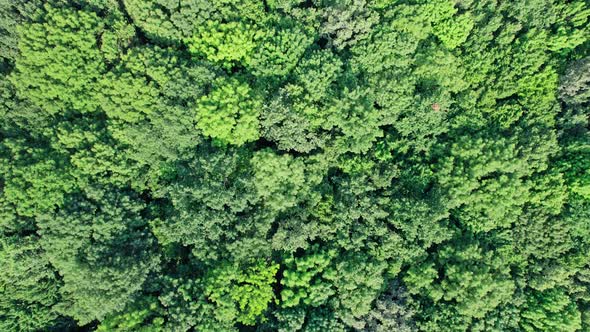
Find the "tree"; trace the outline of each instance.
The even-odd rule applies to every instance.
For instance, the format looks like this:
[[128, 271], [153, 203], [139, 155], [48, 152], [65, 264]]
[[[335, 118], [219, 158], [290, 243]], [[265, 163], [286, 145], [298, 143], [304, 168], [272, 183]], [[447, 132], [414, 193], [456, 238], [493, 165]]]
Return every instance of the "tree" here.
[[[334, 140], [335, 148], [343, 152], [349, 151], [356, 153], [367, 151], [375, 140], [383, 136], [383, 132], [379, 127], [386, 123], [383, 115], [375, 109], [371, 107], [371, 101], [362, 96], [368, 92], [357, 89], [351, 91], [346, 89], [342, 92], [346, 97], [338, 101], [334, 101], [334, 106], [329, 109], [326, 121], [324, 128], [337, 128], [342, 134]], [[338, 111], [343, 109], [346, 110], [344, 114]]]
[[196, 114], [197, 128], [203, 131], [203, 134], [214, 139], [214, 141], [220, 144], [231, 144], [239, 146], [247, 142], [253, 141], [259, 138], [259, 122], [258, 118], [259, 114], [260, 102], [256, 95], [250, 89], [248, 85], [234, 78], [228, 79], [219, 78], [213, 82], [213, 86], [210, 94], [203, 96], [198, 102], [196, 106]]
[[319, 29], [320, 35], [326, 37], [329, 41], [336, 49], [340, 50], [347, 46], [353, 45], [358, 41], [364, 39], [369, 33], [374, 25], [378, 22], [378, 15], [369, 8], [367, 8], [366, 0], [348, 0], [344, 2], [340, 2], [329, 0], [321, 0], [316, 1], [321, 8], [322, 24]]
[[1, 296], [0, 305], [2, 312], [0, 316], [0, 327], [7, 331], [34, 331], [51, 328], [53, 326], [59, 326], [60, 320], [63, 320], [55, 309], [55, 305], [60, 301], [59, 289], [62, 285], [51, 266], [45, 253], [39, 243], [39, 237], [31, 235], [27, 237], [3, 236], [0, 245], [0, 261], [5, 270], [0, 279]]
[[365, 319], [367, 323], [363, 331], [379, 332], [392, 331], [409, 332], [418, 330], [415, 325], [413, 316], [416, 312], [407, 304], [408, 296], [405, 289], [399, 286], [397, 282], [393, 282], [383, 294], [377, 299], [373, 309], [367, 315]]
[[278, 148], [282, 150], [291, 150], [306, 153], [324, 145], [325, 136], [315, 131], [309, 119], [295, 109], [289, 104], [285, 93], [281, 93], [263, 106], [260, 117], [261, 133], [262, 137], [277, 144]]
[[494, 251], [485, 251], [485, 244], [480, 244], [477, 240], [457, 238], [439, 250], [434, 259], [410, 268], [404, 280], [408, 288], [409, 293], [418, 295], [423, 300], [430, 301], [434, 304], [428, 305], [429, 309], [424, 312], [426, 321], [421, 322], [421, 329], [444, 329], [467, 330], [472, 322], [482, 319], [500, 305], [510, 301], [516, 288], [513, 280], [511, 280], [508, 248], [499, 248]]
[[220, 23], [213, 21], [208, 21], [198, 28], [197, 32], [189, 43], [189, 48], [192, 53], [199, 55], [210, 61], [219, 63], [228, 70], [239, 63], [245, 63], [249, 62], [253, 52], [264, 34], [255, 28], [253, 25], [241, 22], [236, 22]]
[[0, 265], [0, 331], [28, 331], [255, 331], [565, 331], [586, 330], [590, 324], [590, 136], [588, 131], [590, 26], [588, 0], [519, 0], [342, 0], [94, 0], [0, 1]]
[[258, 261], [251, 266], [243, 270], [231, 263], [222, 264], [208, 273], [204, 280], [205, 286], [205, 295], [216, 305], [215, 316], [218, 320], [223, 322], [232, 321], [241, 323], [245, 325], [254, 325], [259, 317], [265, 310], [274, 297], [272, 284], [279, 267], [277, 264], [269, 264], [262, 261]]
[[454, 49], [464, 43], [472, 29], [474, 25], [472, 18], [468, 15], [461, 15], [436, 23], [433, 28], [433, 33], [440, 39], [444, 46], [450, 49]]
[[19, 25], [34, 18], [36, 9], [40, 6], [40, 2], [36, 1], [13, 1], [3, 0], [0, 4], [0, 45], [2, 45], [0, 56], [2, 63], [0, 67], [2, 72], [12, 66], [19, 52], [18, 43], [18, 34], [17, 29]]
[[[445, 170], [440, 173], [439, 181], [443, 187], [446, 187], [450, 195], [449, 206], [453, 208], [459, 208], [456, 214], [461, 222], [476, 232], [484, 232], [500, 227], [508, 227], [522, 212], [522, 208], [527, 199], [530, 184], [524, 180], [537, 170], [543, 170], [548, 154], [540, 151], [536, 153], [531, 152], [540, 147], [528, 146], [524, 144], [532, 144], [525, 141], [521, 143], [503, 139], [489, 139], [483, 137], [476, 139], [472, 138], [461, 140], [467, 144], [455, 143], [452, 148], [462, 156], [450, 157], [447, 162], [443, 162]], [[520, 153], [528, 150], [526, 157]], [[469, 202], [461, 209], [462, 202]], [[543, 148], [548, 148], [550, 144], [546, 143]], [[458, 166], [450, 166], [450, 162]], [[525, 158], [531, 158], [527, 163]], [[555, 138], [550, 136], [553, 142]], [[472, 148], [467, 146], [473, 144]]]
[[559, 89], [560, 99], [569, 105], [579, 105], [587, 103], [590, 99], [590, 76], [588, 73], [588, 68], [590, 68], [590, 58], [587, 57], [570, 64], [565, 74], [562, 76]]
[[590, 136], [588, 129], [587, 111], [584, 110], [590, 99], [589, 89], [590, 81], [587, 76], [585, 68], [589, 66], [590, 60], [588, 58], [572, 63], [562, 78], [559, 89], [560, 93], [560, 98], [565, 104], [564, 116], [560, 117], [560, 142], [562, 146], [562, 151], [558, 162], [571, 191], [586, 198], [590, 198], [590, 179], [588, 171], [588, 154], [590, 146]]
[[95, 13], [86, 11], [78, 11], [67, 8], [56, 8], [46, 5], [44, 8], [43, 23], [29, 23], [20, 29], [19, 48], [22, 54], [16, 65], [12, 80], [19, 94], [28, 99], [51, 115], [76, 111], [84, 113], [97, 111], [99, 104], [96, 98], [88, 97], [93, 95], [97, 82], [105, 71], [105, 67], [97, 41], [105, 24]]
[[138, 27], [145, 31], [146, 35], [155, 41], [167, 43], [177, 43], [186, 38], [192, 37], [198, 26], [208, 21], [208, 19], [218, 17], [212, 7], [207, 1], [197, 0], [184, 1], [179, 3], [163, 0], [150, 0], [146, 1], [132, 0], [123, 1], [125, 9]]
[[382, 288], [384, 280], [383, 274], [386, 264], [357, 255], [350, 254], [344, 255], [341, 259], [329, 272], [325, 274], [325, 278], [333, 283], [336, 290], [335, 295], [331, 301], [334, 308], [335, 315], [343, 321], [346, 325], [357, 328], [365, 327], [362, 317], [369, 313], [373, 302], [378, 296]]
[[296, 205], [298, 201], [305, 183], [304, 164], [299, 160], [295, 160], [289, 155], [276, 155], [269, 150], [263, 150], [255, 154], [251, 160], [255, 172], [254, 181], [259, 197], [263, 200], [265, 205], [271, 210], [283, 211]]
[[557, 289], [553, 289], [545, 292], [537, 292], [528, 297], [528, 301], [526, 305], [526, 309], [522, 312], [522, 320], [520, 326], [524, 331], [549, 330], [552, 329], [564, 331], [578, 331], [581, 327], [581, 321], [580, 314], [576, 306], [562, 290]]
[[[68, 199], [67, 208], [55, 213], [48, 213], [38, 217], [38, 223], [41, 246], [46, 253], [48, 261], [53, 265], [63, 279], [63, 286], [59, 289], [62, 301], [54, 307], [61, 314], [75, 318], [82, 326], [96, 319], [101, 320], [107, 316], [124, 308], [140, 290], [149, 273], [157, 270], [158, 256], [153, 252], [154, 243], [146, 228], [147, 224], [140, 214], [144, 206], [131, 195], [119, 193], [115, 190], [99, 190], [95, 192], [95, 196], [86, 198]], [[97, 205], [96, 200], [102, 203]]]
[[286, 308], [299, 306], [302, 303], [308, 306], [317, 307], [325, 303], [335, 293], [331, 286], [322, 276], [324, 272], [330, 264], [332, 259], [336, 254], [336, 251], [321, 252], [316, 245], [313, 252], [301, 258], [288, 257], [285, 261], [286, 269], [283, 273], [283, 279], [280, 281], [284, 288], [281, 293], [281, 306]]
[[96, 331], [100, 332], [113, 331], [128, 331], [130, 330], [142, 332], [157, 332], [163, 330], [163, 318], [156, 315], [161, 314], [162, 310], [158, 302], [157, 298], [151, 297], [146, 297], [131, 306], [126, 307], [123, 313], [115, 314], [106, 318], [101, 322]]
[[123, 56], [123, 64], [114, 68], [101, 82], [102, 89], [100, 95], [102, 107], [107, 117], [107, 125], [117, 145], [126, 150], [126, 158], [133, 161], [140, 175], [133, 178], [139, 178], [133, 185], [142, 189], [148, 187], [155, 188], [167, 167], [181, 158], [181, 156], [197, 146], [202, 140], [200, 133], [195, 128], [194, 109], [198, 99], [204, 95], [206, 86], [215, 75], [203, 65], [191, 63], [176, 51], [170, 48], [148, 47], [137, 47]]
[[[8, 208], [13, 217], [19, 216], [27, 218], [33, 218], [41, 214], [51, 212], [55, 208], [64, 206], [66, 195], [74, 191], [76, 187], [75, 179], [67, 172], [62, 172], [69, 166], [64, 156], [47, 147], [42, 145], [37, 142], [24, 139], [5, 139], [0, 146], [3, 152], [0, 166], [3, 171], [2, 195], [0, 199], [3, 208]], [[16, 225], [8, 223], [11, 218], [6, 218], [6, 224], [1, 223], [3, 229], [8, 230]], [[34, 229], [34, 225], [22, 228]]]
[[285, 76], [295, 67], [307, 48], [313, 41], [310, 37], [306, 35], [304, 28], [297, 25], [293, 22], [284, 20], [278, 20], [278, 22], [273, 24], [274, 28], [269, 31], [265, 32], [260, 42], [253, 51], [251, 56], [245, 63], [252, 73], [257, 76]]

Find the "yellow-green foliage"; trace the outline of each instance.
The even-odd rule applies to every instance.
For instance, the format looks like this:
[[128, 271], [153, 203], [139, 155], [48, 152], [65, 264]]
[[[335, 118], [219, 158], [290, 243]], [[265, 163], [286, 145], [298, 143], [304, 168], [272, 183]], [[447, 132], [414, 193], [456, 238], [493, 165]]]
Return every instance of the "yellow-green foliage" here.
[[198, 102], [195, 109], [197, 126], [202, 131], [204, 135], [212, 138], [221, 144], [231, 144], [240, 146], [247, 142], [256, 140], [259, 136], [259, 126], [258, 115], [260, 111], [261, 103], [257, 96], [255, 96], [248, 85], [234, 78], [228, 79], [220, 78], [213, 82], [211, 93], [202, 97]]
[[295, 332], [584, 331], [590, 330], [590, 8], [586, 0], [71, 0], [0, 1], [0, 331], [186, 331], [213, 332], [264, 331]]

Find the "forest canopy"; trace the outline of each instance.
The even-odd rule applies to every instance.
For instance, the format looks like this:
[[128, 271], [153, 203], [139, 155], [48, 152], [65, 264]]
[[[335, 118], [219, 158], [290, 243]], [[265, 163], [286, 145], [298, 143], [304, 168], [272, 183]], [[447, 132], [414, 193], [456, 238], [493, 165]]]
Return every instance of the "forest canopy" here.
[[442, 331], [590, 331], [590, 1], [579, 0], [0, 0], [0, 285], [0, 331], [92, 331], [105, 332], [224, 331], [337, 332]]

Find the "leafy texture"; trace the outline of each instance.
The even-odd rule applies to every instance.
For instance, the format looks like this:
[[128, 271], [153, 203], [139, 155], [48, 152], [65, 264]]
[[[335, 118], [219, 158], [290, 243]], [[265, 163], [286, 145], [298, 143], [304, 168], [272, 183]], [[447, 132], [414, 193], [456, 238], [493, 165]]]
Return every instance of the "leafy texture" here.
[[198, 332], [253, 331], [305, 332], [590, 331], [590, 8], [587, 0], [264, 0], [0, 0], [0, 309], [0, 331]]

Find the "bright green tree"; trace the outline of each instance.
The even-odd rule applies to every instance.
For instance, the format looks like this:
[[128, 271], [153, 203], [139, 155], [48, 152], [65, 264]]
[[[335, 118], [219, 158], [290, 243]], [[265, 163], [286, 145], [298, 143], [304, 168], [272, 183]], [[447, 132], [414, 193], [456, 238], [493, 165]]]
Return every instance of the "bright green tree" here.
[[229, 263], [222, 264], [209, 272], [205, 278], [205, 294], [209, 300], [216, 305], [215, 316], [220, 321], [238, 322], [247, 325], [254, 325], [260, 317], [274, 297], [272, 284], [274, 283], [276, 274], [278, 270], [278, 264], [269, 264], [261, 260], [244, 269], [240, 269], [237, 265]]
[[234, 78], [228, 79], [219, 78], [214, 81], [211, 92], [200, 99], [196, 106], [196, 114], [197, 128], [203, 131], [203, 134], [214, 139], [214, 141], [222, 144], [231, 144], [239, 146], [247, 142], [253, 141], [259, 138], [259, 120], [258, 118], [261, 104], [258, 98], [246, 83], [240, 81]]

